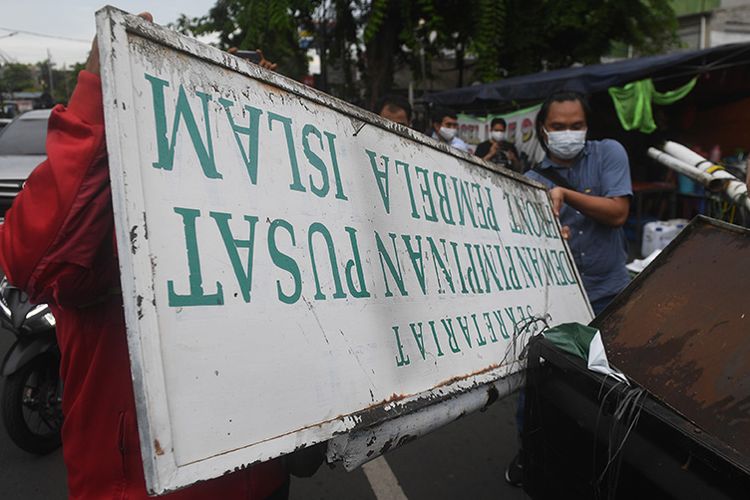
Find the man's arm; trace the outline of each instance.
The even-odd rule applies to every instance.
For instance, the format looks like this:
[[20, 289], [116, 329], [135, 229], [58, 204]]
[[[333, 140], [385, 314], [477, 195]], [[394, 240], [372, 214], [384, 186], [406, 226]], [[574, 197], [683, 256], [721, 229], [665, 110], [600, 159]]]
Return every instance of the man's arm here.
[[68, 107], [57, 106], [50, 116], [47, 140], [47, 159], [34, 170], [8, 212], [0, 233], [0, 262], [11, 283], [25, 290], [35, 302], [53, 302], [63, 306], [87, 303], [98, 296], [116, 281], [116, 266], [112, 266], [112, 253], [108, 254], [109, 267], [102, 260], [102, 248], [114, 253], [112, 234], [113, 222], [105, 141], [101, 88], [99, 76], [82, 70]]
[[514, 144], [508, 141], [505, 142], [506, 148], [506, 154], [513, 170], [517, 171], [522, 173], [522, 166], [519, 157], [518, 152]]
[[555, 187], [550, 191], [550, 195], [553, 205], [553, 211], [558, 218], [563, 202], [591, 218], [602, 224], [614, 227], [620, 227], [626, 222], [629, 212], [630, 202], [628, 196], [608, 197], [603, 197], [584, 194], [579, 192], [560, 187]]
[[483, 159], [487, 159], [485, 157], [489, 151], [490, 147], [489, 143], [485, 141], [485, 142], [480, 143], [477, 147], [474, 153], [477, 156]]
[[[498, 143], [494, 142], [490, 142], [489, 146], [485, 150], [481, 152], [481, 156], [483, 160], [487, 161], [491, 161], [497, 153], [499, 148]], [[480, 155], [480, 152], [475, 152], [475, 154]]]
[[559, 187], [553, 188], [550, 192], [553, 204], [553, 209], [558, 214], [563, 202], [587, 216], [602, 224], [614, 227], [620, 227], [626, 222], [629, 212], [632, 189], [628, 159], [626, 151], [619, 142], [612, 140], [605, 140], [600, 143], [601, 153], [601, 162], [598, 166], [601, 185], [601, 196], [589, 195]]

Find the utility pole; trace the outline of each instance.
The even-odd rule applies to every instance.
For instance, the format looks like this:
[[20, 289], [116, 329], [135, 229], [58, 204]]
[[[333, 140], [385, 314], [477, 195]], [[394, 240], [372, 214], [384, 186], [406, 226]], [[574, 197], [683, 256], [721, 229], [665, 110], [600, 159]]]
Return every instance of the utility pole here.
[[54, 91], [54, 87], [52, 67], [51, 54], [49, 48], [47, 48], [47, 53], [48, 57], [47, 62], [48, 75], [49, 87], [49, 91], [50, 97], [53, 95]]

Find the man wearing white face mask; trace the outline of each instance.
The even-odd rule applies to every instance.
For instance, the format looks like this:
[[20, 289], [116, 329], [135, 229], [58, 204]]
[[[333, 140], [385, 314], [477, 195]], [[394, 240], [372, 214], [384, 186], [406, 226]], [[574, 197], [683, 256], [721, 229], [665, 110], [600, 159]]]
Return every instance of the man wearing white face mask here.
[[444, 143], [448, 144], [453, 147], [465, 152], [469, 152], [469, 146], [457, 136], [458, 130], [458, 126], [457, 115], [451, 111], [441, 108], [437, 108], [432, 115], [432, 132], [431, 137]]
[[479, 157], [487, 161], [498, 164], [522, 173], [522, 167], [521, 163], [518, 159], [517, 151], [513, 143], [506, 140], [506, 130], [507, 126], [506, 121], [502, 118], [494, 118], [490, 124], [490, 139], [479, 144], [476, 149], [474, 154]]
[[597, 315], [628, 283], [629, 277], [625, 267], [627, 256], [625, 236], [622, 227], [628, 216], [632, 191], [628, 158], [623, 146], [614, 140], [586, 141], [589, 111], [584, 95], [574, 92], [559, 92], [548, 97], [537, 115], [536, 130], [546, 154], [544, 160], [526, 175], [548, 186], [555, 214], [559, 216], [562, 225], [568, 228], [568, 241], [594, 311]]
[[[627, 285], [629, 278], [625, 265], [627, 256], [625, 238], [622, 226], [627, 218], [632, 191], [628, 158], [623, 146], [614, 140], [586, 141], [590, 111], [585, 97], [577, 92], [559, 92], [548, 97], [541, 107], [536, 119], [536, 133], [546, 154], [542, 162], [524, 175], [547, 185], [553, 205], [553, 211], [559, 218], [594, 312], [597, 316], [615, 296]], [[505, 470], [506, 483], [521, 487], [523, 479], [523, 449], [519, 451]], [[519, 434], [523, 434], [524, 390], [519, 393], [518, 411], [516, 416]]]

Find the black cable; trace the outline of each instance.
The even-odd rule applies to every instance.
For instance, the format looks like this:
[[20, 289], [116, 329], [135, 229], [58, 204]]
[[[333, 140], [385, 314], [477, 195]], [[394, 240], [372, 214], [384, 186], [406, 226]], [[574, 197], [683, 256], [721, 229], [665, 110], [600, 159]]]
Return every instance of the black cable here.
[[91, 43], [91, 40], [87, 40], [69, 37], [56, 35], [52, 35], [41, 33], [24, 30], [7, 28], [5, 27], [0, 27], [0, 30], [6, 31], [26, 34], [34, 36], [72, 41], [84, 43]]
[[[637, 425], [643, 406], [646, 394], [644, 388], [634, 387], [619, 391], [624, 383], [619, 381], [612, 386], [602, 398], [601, 394], [604, 384], [603, 380], [599, 395], [601, 402], [597, 416], [594, 432], [594, 446], [592, 464], [594, 498], [600, 498], [601, 488], [606, 475], [607, 487], [607, 498], [615, 498], [618, 481], [622, 465], [623, 457], [622, 451], [632, 431]], [[601, 418], [606, 404], [609, 398], [615, 391], [618, 396], [617, 404], [612, 416], [612, 420], [609, 431], [606, 454], [607, 461], [601, 472], [597, 472], [596, 462], [597, 452], [597, 437]]]

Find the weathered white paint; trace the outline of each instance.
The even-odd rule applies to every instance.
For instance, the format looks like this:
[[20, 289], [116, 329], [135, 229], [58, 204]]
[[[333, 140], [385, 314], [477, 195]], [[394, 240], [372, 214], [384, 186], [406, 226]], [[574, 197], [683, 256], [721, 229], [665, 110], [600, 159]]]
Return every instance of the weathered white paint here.
[[386, 452], [404, 445], [465, 415], [482, 409], [510, 394], [523, 384], [523, 372], [519, 372], [486, 384], [455, 394], [428, 406], [416, 409], [382, 423], [332, 438], [328, 443], [328, 462], [342, 462], [347, 471], [351, 471]]
[[[147, 488], [160, 494], [354, 430], [360, 430], [423, 407], [431, 401], [469, 390], [519, 371], [523, 339], [512, 337], [523, 316], [545, 317], [551, 322], [588, 321], [592, 315], [556, 220], [548, 237], [514, 233], [505, 195], [536, 204], [548, 215], [550, 202], [541, 186], [505, 170], [500, 170], [407, 129], [232, 56], [112, 8], [97, 13], [107, 135], [125, 311]], [[521, 289], [513, 289], [498, 268], [503, 290], [492, 284], [490, 293], [478, 293], [476, 286], [486, 287], [477, 261], [477, 279], [464, 294], [450, 242], [455, 242], [465, 280], [471, 264], [463, 244], [508, 247], [512, 253], [561, 251], [559, 264], [574, 284], [526, 285], [519, 262], [515, 263]], [[427, 169], [437, 213], [441, 212], [433, 182], [435, 171], [445, 174], [454, 218], [458, 219], [451, 177], [464, 182], [492, 198], [497, 230], [427, 221], [426, 186], [416, 167]], [[164, 89], [166, 139], [170, 145], [181, 85], [185, 102], [196, 121], [196, 141], [206, 145], [208, 120], [217, 176], [205, 174], [183, 119], [178, 125], [172, 170], [165, 169], [159, 154], [154, 96]], [[248, 239], [251, 225], [244, 217], [256, 217], [251, 296], [246, 302], [227, 248], [220, 235], [218, 212], [232, 215], [227, 227], [235, 240]], [[199, 283], [190, 280], [185, 209], [197, 210], [195, 235], [204, 295], [216, 294], [221, 283], [223, 297], [213, 305], [176, 305], [169, 295], [185, 295]], [[260, 109], [257, 184], [252, 184], [243, 156], [249, 149], [246, 135], [240, 149], [225, 108], [238, 126], [249, 126], [249, 106]], [[283, 304], [276, 293], [291, 294], [295, 282], [269, 252], [269, 229], [278, 218], [288, 222], [295, 235], [277, 230], [277, 246], [300, 266], [300, 299]], [[319, 221], [330, 230], [345, 297], [332, 299], [335, 287], [321, 235], [313, 238], [314, 268], [308, 241], [311, 226]], [[302, 133], [308, 123], [327, 136], [308, 135], [307, 148], [321, 158], [329, 175], [330, 193], [316, 197], [310, 185], [323, 186], [313, 153], [305, 154]], [[274, 113], [290, 118], [294, 150], [305, 191], [295, 191], [283, 123], [269, 118]], [[456, 290], [452, 292], [430, 253], [427, 237], [447, 240], [445, 256]], [[384, 169], [383, 155], [389, 156], [389, 207], [387, 211], [366, 150], [378, 152], [376, 168]], [[376, 232], [403, 275], [403, 295], [378, 254]], [[422, 237], [425, 293], [402, 235], [407, 235], [413, 246]], [[328, 136], [334, 143], [344, 197], [337, 198]], [[503, 338], [496, 321], [493, 341], [485, 321], [493, 322], [493, 311], [499, 311], [510, 338]], [[396, 159], [408, 164], [418, 217], [414, 219], [403, 164], [396, 168]], [[357, 276], [350, 237], [355, 230], [364, 281]], [[236, 252], [243, 271], [248, 260], [246, 248]], [[450, 341], [441, 319], [455, 328], [455, 341]], [[434, 342], [429, 322], [435, 324], [441, 352]], [[365, 284], [370, 297], [354, 297]], [[466, 319], [466, 334], [461, 330], [458, 317]], [[313, 268], [318, 269], [320, 289], [318, 293]], [[400, 330], [401, 353], [393, 328]], [[395, 254], [389, 232], [395, 235]]]

